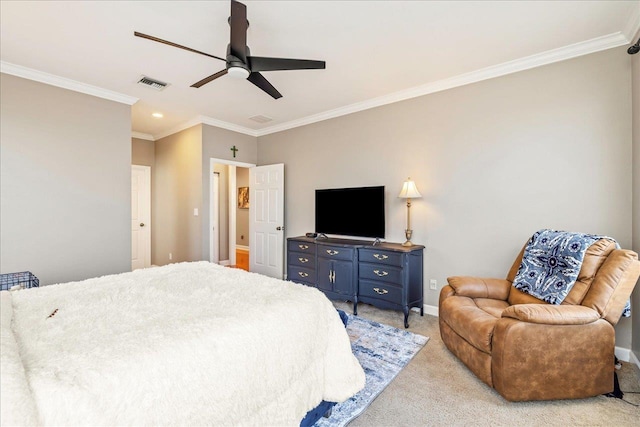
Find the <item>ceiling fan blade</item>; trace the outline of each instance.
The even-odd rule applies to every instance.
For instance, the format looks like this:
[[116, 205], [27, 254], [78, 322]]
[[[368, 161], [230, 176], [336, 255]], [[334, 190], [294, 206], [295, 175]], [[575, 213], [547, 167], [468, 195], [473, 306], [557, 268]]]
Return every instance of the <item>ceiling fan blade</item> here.
[[256, 72], [252, 72], [247, 79], [252, 83], [267, 93], [275, 99], [281, 98], [282, 96], [260, 73]]
[[248, 25], [246, 13], [246, 6], [243, 4], [234, 0], [231, 0], [231, 8], [230, 25], [231, 29], [230, 36], [230, 54], [240, 59], [245, 63], [247, 62], [246, 53], [247, 41], [246, 36]]
[[308, 60], [296, 59], [276, 58], [263, 57], [249, 56], [248, 59], [250, 68], [252, 72], [265, 71], [288, 70], [311, 69], [325, 69], [326, 65], [325, 61]]
[[193, 84], [191, 87], [199, 88], [204, 85], [214, 80], [227, 74], [227, 69], [224, 69]]
[[152, 36], [134, 31], [134, 36], [135, 36], [151, 40], [157, 42], [165, 44], [192, 52], [220, 60], [225, 61], [226, 63], [226, 59], [200, 51], [181, 45], [165, 40]]

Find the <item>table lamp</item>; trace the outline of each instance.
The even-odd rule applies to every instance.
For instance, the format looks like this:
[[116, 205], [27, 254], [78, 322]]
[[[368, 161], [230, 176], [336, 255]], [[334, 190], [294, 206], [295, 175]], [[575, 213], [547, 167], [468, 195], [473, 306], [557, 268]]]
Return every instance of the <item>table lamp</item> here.
[[415, 184], [409, 177], [404, 183], [401, 191], [398, 197], [401, 198], [407, 199], [407, 229], [405, 230], [406, 242], [402, 243], [402, 246], [411, 246], [414, 244], [410, 241], [412, 234], [410, 216], [411, 199], [420, 198], [423, 196], [419, 193]]

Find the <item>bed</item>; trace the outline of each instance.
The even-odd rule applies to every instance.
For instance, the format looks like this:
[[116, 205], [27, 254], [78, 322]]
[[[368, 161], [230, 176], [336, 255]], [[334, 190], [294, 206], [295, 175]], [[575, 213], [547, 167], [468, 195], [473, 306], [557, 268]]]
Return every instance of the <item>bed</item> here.
[[351, 352], [349, 340], [338, 314], [326, 297], [314, 288], [204, 262], [176, 264], [87, 280], [24, 290], [0, 292], [1, 371], [0, 380], [0, 422], [4, 425], [299, 425], [305, 414], [323, 401], [342, 402], [364, 387], [364, 372]]

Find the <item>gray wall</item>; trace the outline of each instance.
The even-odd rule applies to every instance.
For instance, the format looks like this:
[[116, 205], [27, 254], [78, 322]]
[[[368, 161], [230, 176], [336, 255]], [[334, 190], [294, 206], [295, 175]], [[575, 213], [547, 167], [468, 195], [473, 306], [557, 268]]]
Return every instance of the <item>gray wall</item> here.
[[45, 284], [77, 280], [131, 270], [131, 117], [130, 106], [8, 75], [2, 74], [0, 78], [0, 273], [31, 270]]
[[[251, 164], [257, 164], [257, 138], [254, 137], [207, 125], [202, 125], [202, 169], [205, 173], [202, 174], [202, 259], [209, 259], [209, 249], [210, 229], [209, 225], [210, 195], [209, 171], [211, 158], [226, 160]], [[234, 158], [230, 148], [235, 145], [239, 150]]]
[[[236, 244], [249, 247], [249, 209], [242, 209], [238, 208], [236, 203]], [[236, 195], [237, 193], [237, 188], [242, 187], [249, 187], [249, 169], [238, 167], [236, 170]]]
[[[633, 88], [632, 92], [633, 112], [633, 162], [634, 166], [633, 171], [633, 250], [640, 254], [640, 53], [631, 57], [632, 64]], [[637, 359], [640, 360], [640, 282], [638, 282], [632, 296], [633, 341], [632, 346], [633, 351]], [[637, 34], [634, 40], [639, 39]]]
[[[152, 182], [152, 264], [163, 265], [174, 262], [193, 261], [202, 259], [202, 193], [202, 130], [200, 124], [159, 140], [155, 142], [155, 171]], [[194, 216], [194, 208], [199, 209], [199, 216]], [[168, 259], [170, 252], [173, 256], [172, 260]]]
[[[440, 289], [451, 275], [473, 275], [489, 277], [504, 277], [519, 250], [533, 232], [543, 227], [603, 234], [615, 237], [623, 247], [631, 247], [631, 80], [630, 59], [622, 47], [357, 113], [262, 137], [258, 141], [259, 164], [286, 163], [286, 236], [300, 235], [314, 229], [314, 189], [321, 188], [379, 185], [386, 185], [387, 241], [403, 241], [407, 205], [397, 197], [403, 181], [409, 176], [415, 180], [423, 198], [412, 202], [413, 242], [425, 245], [425, 283], [436, 278]], [[630, 321], [624, 318], [619, 324], [617, 345], [629, 348], [631, 343]], [[434, 291], [425, 286], [426, 304], [437, 306], [439, 289]]]

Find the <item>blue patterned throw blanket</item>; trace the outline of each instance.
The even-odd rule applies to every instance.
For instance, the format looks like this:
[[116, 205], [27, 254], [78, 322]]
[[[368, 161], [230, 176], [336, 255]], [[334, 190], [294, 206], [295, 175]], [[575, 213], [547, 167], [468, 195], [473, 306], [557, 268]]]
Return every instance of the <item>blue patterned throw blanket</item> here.
[[[608, 237], [588, 234], [559, 231], [545, 229], [535, 232], [526, 246], [522, 262], [512, 285], [522, 291], [546, 302], [557, 305], [562, 303], [574, 285], [578, 277], [586, 251], [593, 243], [602, 238], [610, 239], [619, 247], [616, 241]], [[623, 312], [623, 316], [630, 317], [630, 302], [628, 302]]]

